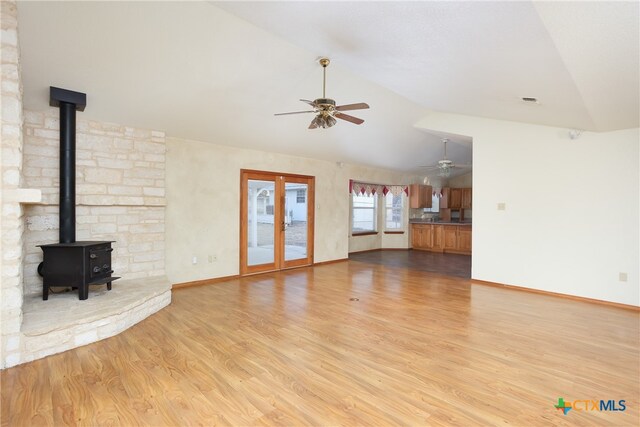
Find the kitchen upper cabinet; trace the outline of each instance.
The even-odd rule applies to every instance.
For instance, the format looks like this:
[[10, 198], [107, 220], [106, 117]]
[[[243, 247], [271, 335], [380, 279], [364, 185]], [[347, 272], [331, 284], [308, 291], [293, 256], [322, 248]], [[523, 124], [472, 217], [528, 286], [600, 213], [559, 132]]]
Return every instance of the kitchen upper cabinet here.
[[459, 211], [460, 215], [459, 216], [460, 220], [464, 220], [465, 210], [472, 210], [472, 188], [453, 188], [445, 187], [441, 189], [440, 209], [439, 211], [441, 220], [446, 221], [451, 221], [452, 218], [451, 211]]
[[454, 209], [460, 209], [462, 206], [462, 188], [450, 188], [450, 193], [449, 208]]
[[410, 208], [416, 209], [417, 208], [431, 208], [432, 204], [432, 187], [427, 185], [411, 184], [409, 190], [410, 194], [409, 198], [409, 202]]
[[464, 209], [471, 209], [472, 207], [472, 189], [470, 188], [463, 188], [462, 191], [462, 202], [461, 207]]

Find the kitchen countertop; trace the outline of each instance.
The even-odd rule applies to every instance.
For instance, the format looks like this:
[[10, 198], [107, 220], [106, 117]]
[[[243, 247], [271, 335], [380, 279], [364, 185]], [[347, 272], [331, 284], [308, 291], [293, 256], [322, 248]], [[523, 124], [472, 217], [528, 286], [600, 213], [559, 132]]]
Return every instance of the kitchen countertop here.
[[423, 224], [446, 225], [450, 225], [471, 226], [472, 224], [471, 222], [467, 221], [462, 222], [456, 221], [431, 221], [427, 219], [414, 218], [409, 220], [410, 225], [411, 224]]

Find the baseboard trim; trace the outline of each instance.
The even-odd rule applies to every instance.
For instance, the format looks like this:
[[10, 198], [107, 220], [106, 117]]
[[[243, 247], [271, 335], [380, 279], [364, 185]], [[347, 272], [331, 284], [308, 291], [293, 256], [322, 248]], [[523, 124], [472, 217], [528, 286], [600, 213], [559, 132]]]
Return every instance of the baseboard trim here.
[[312, 265], [315, 266], [319, 266], [332, 264], [337, 263], [344, 262], [348, 261], [348, 258], [344, 258], [342, 259], [338, 259], [320, 262], [316, 262]]
[[238, 275], [233, 275], [229, 276], [199, 280], [174, 284], [172, 286], [172, 290], [177, 290], [182, 289], [199, 286], [207, 285], [236, 279], [241, 277]]
[[[239, 275], [234, 275], [215, 278], [205, 279], [187, 282], [177, 283], [172, 285], [172, 290], [176, 290], [212, 284], [241, 278], [255, 275], [271, 273], [277, 272], [279, 270], [273, 270], [269, 271], [257, 272], [251, 274]], [[298, 268], [310, 267], [315, 266], [319, 266], [336, 263], [348, 261], [348, 257], [343, 259], [338, 259], [315, 263], [311, 265], [302, 266], [294, 267], [281, 271], [285, 271]]]
[[354, 251], [348, 253], [350, 254], [354, 254], [371, 252], [384, 251], [404, 251], [411, 250], [411, 248], [374, 248], [376, 249], [371, 249], [359, 251]]
[[495, 282], [486, 281], [475, 279], [471, 279], [471, 283], [475, 284], [501, 288], [550, 296], [573, 300], [590, 303], [609, 306], [622, 309], [640, 312], [640, 307], [638, 306], [631, 305], [613, 302], [578, 296], [542, 290], [513, 285], [504, 284]]

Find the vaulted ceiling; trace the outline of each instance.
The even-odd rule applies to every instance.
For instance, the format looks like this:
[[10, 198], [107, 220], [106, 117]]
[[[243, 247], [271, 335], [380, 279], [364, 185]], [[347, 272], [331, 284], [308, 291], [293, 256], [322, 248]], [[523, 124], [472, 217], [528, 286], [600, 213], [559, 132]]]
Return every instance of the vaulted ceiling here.
[[[605, 131], [639, 126], [639, 3], [635, 2], [20, 2], [18, 7], [25, 108], [46, 109], [49, 85], [88, 93], [88, 105], [83, 117], [166, 131], [169, 136], [408, 171], [419, 171], [419, 165], [432, 164], [442, 157], [441, 137], [415, 129], [414, 124], [432, 110], [594, 131]], [[312, 115], [274, 117], [273, 113], [306, 109], [300, 98], [313, 99], [322, 95], [322, 70], [315, 60], [322, 55], [333, 59], [327, 74], [327, 94], [341, 104], [367, 101], [372, 109], [352, 113], [366, 121], [361, 127], [342, 121], [330, 129], [307, 130]], [[450, 158], [459, 163], [471, 163], [470, 139], [454, 137], [449, 147]], [[523, 104], [522, 96], [539, 98], [539, 105]]]

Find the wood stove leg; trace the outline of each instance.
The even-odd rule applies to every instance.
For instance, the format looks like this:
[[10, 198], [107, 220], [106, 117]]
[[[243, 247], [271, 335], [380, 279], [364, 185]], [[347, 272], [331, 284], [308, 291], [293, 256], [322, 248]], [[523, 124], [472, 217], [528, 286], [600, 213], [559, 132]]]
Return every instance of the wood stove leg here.
[[87, 284], [83, 284], [78, 287], [79, 293], [79, 298], [80, 300], [84, 300], [88, 299], [88, 286]]
[[48, 300], [49, 288], [49, 286], [47, 285], [43, 285], [43, 300]]
[[108, 282], [107, 285], [107, 290], [109, 290], [109, 292], [112, 288], [112, 282]]

